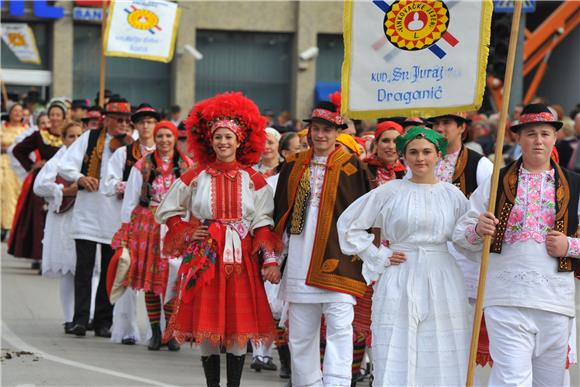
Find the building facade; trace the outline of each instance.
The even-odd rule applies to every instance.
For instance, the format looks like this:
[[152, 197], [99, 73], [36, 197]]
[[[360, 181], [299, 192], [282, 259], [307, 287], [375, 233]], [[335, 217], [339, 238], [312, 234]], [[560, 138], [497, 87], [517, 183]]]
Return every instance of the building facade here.
[[[307, 116], [315, 101], [317, 88], [324, 94], [339, 84], [343, 53], [342, 32], [343, 2], [285, 1], [230, 1], [177, 1], [182, 11], [173, 61], [167, 64], [136, 59], [111, 57], [106, 58], [106, 88], [120, 94], [136, 104], [147, 101], [160, 108], [179, 103], [186, 110], [196, 101], [226, 90], [241, 90], [256, 101], [262, 110], [270, 109], [277, 114], [283, 111], [290, 111], [294, 117], [301, 118]], [[22, 64], [2, 42], [2, 77], [9, 91], [22, 93], [31, 88], [39, 89], [43, 97], [64, 96], [93, 99], [98, 91], [101, 35], [98, 1], [68, 1], [44, 2], [46, 7], [62, 8], [61, 17], [51, 18], [39, 13], [34, 2], [3, 0], [2, 5], [2, 22], [27, 22], [34, 31], [42, 62], [38, 65]], [[318, 55], [302, 60], [299, 54], [313, 47], [318, 48]], [[203, 54], [203, 59], [197, 61], [185, 48], [187, 44]], [[23, 2], [23, 12], [14, 16], [13, 6]]]

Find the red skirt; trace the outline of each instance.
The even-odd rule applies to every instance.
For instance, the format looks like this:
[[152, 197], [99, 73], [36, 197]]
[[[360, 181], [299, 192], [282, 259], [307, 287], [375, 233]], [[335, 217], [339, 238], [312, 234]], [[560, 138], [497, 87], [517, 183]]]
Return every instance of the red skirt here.
[[[180, 287], [176, 311], [173, 320], [170, 324], [170, 333], [180, 342], [194, 340], [198, 343], [208, 340], [215, 344], [229, 345], [236, 344], [242, 347], [246, 345], [249, 339], [258, 342], [272, 343], [276, 336], [276, 332], [271, 311], [264, 288], [259, 266], [256, 258], [251, 256], [251, 237], [247, 236], [242, 242], [242, 250], [243, 256], [240, 270], [235, 270], [227, 275], [222, 259], [222, 251], [218, 252], [214, 269], [215, 273], [212, 280], [187, 290], [184, 280], [179, 286]], [[183, 300], [186, 292], [193, 292], [187, 301]]]
[[372, 304], [373, 288], [369, 286], [363, 297], [357, 297], [357, 303], [354, 307], [353, 332], [353, 338], [355, 342], [358, 342], [364, 340], [367, 346], [371, 346], [371, 328], [370, 330], [371, 320]]
[[161, 248], [160, 243], [160, 225], [155, 221], [153, 212], [148, 208], [141, 206], [137, 206], [133, 212], [129, 229], [128, 245], [131, 259], [126, 285], [136, 290], [142, 290], [146, 292], [152, 292], [157, 295], [164, 296], [166, 291], [169, 269], [168, 259], [161, 256], [160, 252]]
[[44, 199], [34, 194], [33, 189], [34, 182], [39, 170], [38, 169], [28, 174], [24, 181], [18, 201], [8, 244], [8, 253], [16, 257], [25, 258], [31, 258], [37, 260], [42, 260], [42, 242], [44, 235], [44, 231], [46, 215], [45, 204]]

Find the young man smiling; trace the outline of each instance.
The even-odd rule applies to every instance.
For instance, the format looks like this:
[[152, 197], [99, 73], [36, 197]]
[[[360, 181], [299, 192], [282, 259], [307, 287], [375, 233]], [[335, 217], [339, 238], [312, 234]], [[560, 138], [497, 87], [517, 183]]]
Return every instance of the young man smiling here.
[[[311, 117], [305, 121], [309, 124], [309, 135], [312, 145], [312, 149], [289, 157], [281, 171], [275, 197], [275, 231], [286, 241], [287, 255], [281, 289], [282, 298], [288, 303], [289, 329], [289, 343], [291, 354], [292, 386], [330, 385], [337, 386], [350, 386], [353, 345], [352, 334], [353, 308], [356, 296], [362, 296], [367, 288], [361, 273], [362, 263], [357, 257], [344, 255], [339, 247], [336, 222], [342, 211], [358, 198], [370, 190], [369, 176], [364, 164], [336, 143], [336, 138], [346, 126], [335, 105], [329, 102], [321, 102], [312, 112]], [[326, 346], [323, 371], [320, 366], [319, 335], [322, 314], [324, 315], [327, 328]]]
[[524, 109], [517, 124], [510, 128], [517, 135], [523, 156], [500, 171], [495, 213], [486, 212], [491, 186], [490, 178], [474, 192], [470, 199], [471, 210], [462, 217], [455, 229], [453, 240], [461, 247], [478, 253], [482, 247], [482, 236], [492, 236], [492, 242], [484, 304], [485, 317], [493, 366], [489, 382], [489, 386], [565, 386], [564, 379], [568, 340], [575, 311], [575, 295], [574, 272], [579, 276], [580, 239], [574, 237], [578, 227], [578, 200], [580, 192], [580, 176], [561, 167], [550, 158], [556, 139], [556, 133], [562, 126], [544, 104], [532, 104]]

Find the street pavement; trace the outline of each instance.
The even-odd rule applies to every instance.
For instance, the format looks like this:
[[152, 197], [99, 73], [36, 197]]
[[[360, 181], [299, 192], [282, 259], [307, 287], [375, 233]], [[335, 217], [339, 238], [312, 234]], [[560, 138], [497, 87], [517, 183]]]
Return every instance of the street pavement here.
[[[2, 386], [206, 386], [198, 349], [184, 344], [180, 352], [168, 352], [165, 347], [160, 351], [148, 351], [145, 342], [132, 346], [111, 343], [108, 339], [94, 337], [90, 331], [85, 338], [79, 338], [64, 334], [61, 308], [58, 293], [58, 280], [41, 278], [36, 271], [30, 269], [30, 261], [14, 258], [6, 253], [6, 245], [2, 243], [0, 252], [1, 256], [2, 330], [0, 369]], [[286, 382], [278, 377], [278, 372], [264, 371], [257, 373], [250, 369], [251, 355], [248, 355], [242, 379], [242, 386], [284, 386]], [[140, 294], [138, 315], [142, 339], [146, 336], [148, 323], [143, 298]], [[479, 368], [476, 374], [478, 385], [486, 385], [490, 368], [483, 369]], [[579, 386], [580, 377], [577, 365], [572, 371], [572, 386]], [[225, 357], [222, 357], [222, 386], [226, 385]], [[367, 380], [357, 386], [368, 386]], [[275, 362], [279, 363], [276, 355]]]

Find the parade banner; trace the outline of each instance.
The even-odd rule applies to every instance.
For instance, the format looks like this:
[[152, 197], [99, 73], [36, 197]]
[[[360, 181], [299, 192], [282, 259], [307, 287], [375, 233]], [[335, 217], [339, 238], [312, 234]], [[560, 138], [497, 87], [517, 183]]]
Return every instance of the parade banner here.
[[24, 63], [41, 64], [41, 61], [35, 40], [34, 33], [28, 24], [22, 23], [1, 23], [2, 39], [20, 61]]
[[493, 3], [489, 0], [478, 1], [402, 0], [392, 1], [346, 0], [344, 14], [344, 34], [345, 54], [342, 72], [342, 113], [353, 119], [366, 119], [397, 115], [426, 117], [460, 111], [476, 110], [481, 106], [485, 85], [486, 71]]
[[117, 0], [112, 0], [105, 32], [104, 46], [105, 56], [131, 57], [168, 63], [173, 59], [175, 40], [178, 27], [180, 12], [176, 3], [162, 0], [135, 0], [131, 1]]

